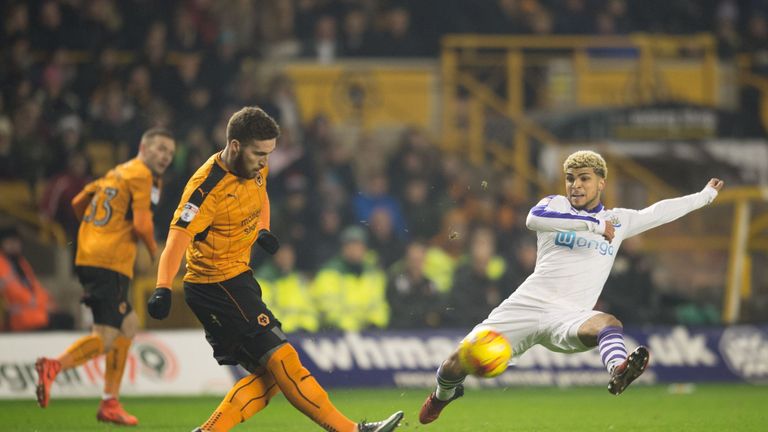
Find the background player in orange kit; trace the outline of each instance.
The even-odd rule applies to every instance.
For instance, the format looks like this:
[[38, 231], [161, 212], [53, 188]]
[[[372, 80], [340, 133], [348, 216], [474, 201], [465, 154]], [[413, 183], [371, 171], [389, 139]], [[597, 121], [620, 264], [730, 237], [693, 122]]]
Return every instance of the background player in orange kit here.
[[185, 300], [205, 328], [207, 339], [219, 364], [239, 364], [252, 373], [236, 383], [207, 421], [197, 431], [227, 431], [265, 408], [275, 394], [282, 392], [292, 405], [326, 430], [337, 432], [389, 432], [397, 427], [403, 413], [397, 412], [382, 422], [355, 424], [335, 408], [325, 391], [300, 362], [297, 352], [287, 340], [279, 322], [262, 300], [260, 287], [253, 277], [249, 265], [252, 246], [255, 242], [272, 255], [279, 249], [279, 241], [270, 231], [270, 210], [266, 187], [268, 157], [274, 151], [280, 131], [275, 121], [259, 107], [246, 107], [232, 115], [227, 126], [226, 148], [210, 157], [195, 173], [188, 182], [172, 221], [166, 247], [160, 259], [156, 289], [148, 303], [148, 311], [155, 319], [164, 319], [169, 314], [171, 303], [171, 284], [186, 250], [187, 270], [184, 280]]
[[38, 375], [37, 396], [38, 404], [44, 408], [48, 406], [51, 386], [60, 371], [78, 366], [106, 352], [105, 382], [104, 393], [97, 416], [98, 420], [125, 425], [136, 425], [139, 421], [123, 409], [118, 400], [120, 386], [130, 345], [138, 327], [138, 319], [128, 300], [128, 290], [137, 250], [137, 238], [145, 244], [154, 261], [157, 252], [152, 219], [154, 206], [158, 203], [160, 195], [160, 178], [172, 161], [175, 150], [175, 141], [170, 131], [160, 128], [146, 130], [142, 136], [137, 157], [117, 166], [102, 177], [88, 184], [73, 200], [72, 204], [76, 214], [81, 221], [75, 262], [77, 274], [84, 289], [83, 302], [92, 310], [94, 323], [92, 333], [77, 340], [58, 358], [39, 358], [35, 364]]

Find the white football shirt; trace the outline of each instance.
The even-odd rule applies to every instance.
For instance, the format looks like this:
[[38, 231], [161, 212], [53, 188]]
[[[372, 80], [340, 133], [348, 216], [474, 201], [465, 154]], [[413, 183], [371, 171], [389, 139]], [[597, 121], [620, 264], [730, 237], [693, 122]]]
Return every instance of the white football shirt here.
[[[623, 240], [679, 218], [712, 202], [717, 197], [717, 191], [708, 185], [700, 192], [677, 198], [660, 201], [642, 210], [636, 210], [620, 208], [606, 209], [601, 204], [591, 211], [574, 209], [566, 197], [559, 195], [547, 196], [531, 209], [527, 218], [527, 227], [537, 232], [537, 259], [534, 271], [505, 302], [544, 302], [581, 310], [588, 310], [594, 307], [602, 290]], [[610, 244], [602, 236], [606, 223], [613, 223], [616, 236]]]

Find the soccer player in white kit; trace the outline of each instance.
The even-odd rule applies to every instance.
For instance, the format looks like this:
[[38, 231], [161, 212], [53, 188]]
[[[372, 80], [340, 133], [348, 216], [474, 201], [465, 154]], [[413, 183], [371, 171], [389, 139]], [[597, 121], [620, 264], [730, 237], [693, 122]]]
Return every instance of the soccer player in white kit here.
[[[640, 345], [628, 356], [624, 342], [622, 323], [613, 315], [593, 310], [623, 240], [679, 218], [712, 202], [725, 183], [713, 177], [699, 193], [661, 201], [643, 210], [605, 209], [600, 200], [607, 175], [607, 165], [600, 155], [591, 151], [576, 151], [564, 161], [566, 196], [554, 195], [542, 199], [528, 214], [526, 226], [537, 233], [537, 259], [534, 272], [475, 329], [490, 327], [504, 334], [512, 346], [514, 356], [518, 357], [537, 343], [555, 352], [572, 353], [587, 351], [597, 346], [610, 376], [608, 391], [617, 396], [646, 369], [649, 358], [648, 349]], [[437, 370], [437, 389], [430, 394], [420, 410], [420, 422], [424, 424], [434, 421], [447, 404], [463, 395], [463, 382], [466, 374], [460, 365], [457, 350]]]

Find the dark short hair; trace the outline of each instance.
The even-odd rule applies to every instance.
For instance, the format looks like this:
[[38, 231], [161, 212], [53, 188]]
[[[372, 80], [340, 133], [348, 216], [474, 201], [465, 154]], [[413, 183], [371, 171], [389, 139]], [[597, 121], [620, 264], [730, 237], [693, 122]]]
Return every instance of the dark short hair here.
[[242, 143], [247, 144], [254, 140], [263, 141], [277, 138], [280, 134], [280, 129], [275, 120], [260, 108], [252, 106], [250, 107], [245, 107], [233, 114], [229, 120], [226, 133], [227, 137], [227, 144], [233, 140], [237, 140]]
[[143, 133], [141, 138], [141, 142], [144, 142], [152, 138], [159, 136], [165, 137], [175, 141], [175, 138], [173, 134], [169, 129], [162, 127], [154, 127], [147, 130]]

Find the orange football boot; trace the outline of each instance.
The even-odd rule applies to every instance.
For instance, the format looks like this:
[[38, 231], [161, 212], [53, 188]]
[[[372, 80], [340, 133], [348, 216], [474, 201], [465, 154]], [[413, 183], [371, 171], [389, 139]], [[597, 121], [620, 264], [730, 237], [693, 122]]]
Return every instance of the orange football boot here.
[[48, 406], [50, 398], [50, 389], [56, 377], [61, 370], [61, 365], [58, 360], [41, 357], [36, 360], [35, 367], [38, 374], [38, 380], [36, 390], [38, 404], [41, 408], [45, 408]]
[[115, 398], [110, 398], [100, 402], [99, 410], [97, 415], [97, 419], [102, 422], [114, 423], [118, 425], [133, 426], [138, 425], [138, 419], [134, 416], [125, 411], [119, 401]]

